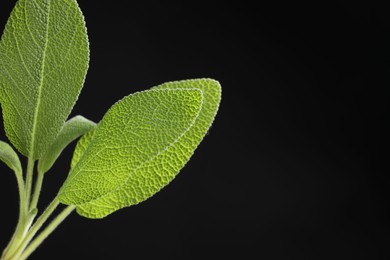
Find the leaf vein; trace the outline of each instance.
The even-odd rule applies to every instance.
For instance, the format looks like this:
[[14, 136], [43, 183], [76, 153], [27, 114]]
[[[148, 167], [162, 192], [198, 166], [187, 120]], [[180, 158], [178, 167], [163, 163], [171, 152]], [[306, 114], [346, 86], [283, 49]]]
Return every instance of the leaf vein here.
[[68, 61], [70, 51], [74, 45], [74, 41], [77, 31], [78, 30], [74, 30], [74, 32], [71, 39], [71, 43], [70, 43], [66, 53], [64, 57], [61, 61], [57, 66], [52, 66], [52, 69], [47, 72], [47, 77], [51, 77], [52, 75], [55, 71], [59, 71], [62, 67], [63, 68], [66, 63], [66, 61]]
[[[152, 161], [159, 156], [163, 154], [171, 147], [181, 140], [182, 137], [193, 127], [199, 116], [202, 110], [204, 101], [204, 97], [202, 89], [192, 88], [198, 90], [202, 93], [202, 97], [200, 105], [197, 113], [191, 123], [185, 131], [180, 135], [174, 141], [168, 145], [161, 151], [155, 155], [146, 160], [139, 165], [132, 171], [129, 172], [128, 176], [124, 181], [123, 183], [119, 185], [114, 189], [100, 196], [95, 198], [90, 201], [80, 204], [81, 205], [87, 204], [98, 200], [109, 195], [114, 193], [119, 190], [129, 182], [132, 176], [133, 175], [147, 163]], [[81, 189], [73, 189], [68, 192], [72, 192], [82, 190], [87, 190], [87, 188]], [[82, 171], [80, 169], [80, 171], [78, 173]]]
[[31, 104], [31, 101], [24, 92], [19, 86], [16, 82], [14, 78], [12, 77], [11, 73], [7, 70], [6, 66], [2, 66], [3, 70], [10, 79], [14, 85], [15, 88], [20, 91], [21, 94], [22, 92], [22, 96], [26, 99], [27, 102]]
[[35, 83], [38, 83], [36, 79], [32, 74], [30, 70], [28, 69], [25, 61], [21, 52], [20, 48], [19, 43], [16, 36], [14, 35], [14, 31], [13, 34], [12, 34], [14, 38], [15, 43], [18, 55], [21, 60], [21, 62], [23, 66], [23, 67], [27, 73], [32, 79]]
[[24, 18], [25, 25], [27, 29], [27, 30], [31, 37], [34, 44], [39, 48], [41, 48], [37, 42], [36, 38], [35, 37], [31, 31], [31, 29], [29, 25], [29, 20], [27, 14], [27, 1], [25, 1], [25, 5], [24, 7], [25, 11], [24, 14], [25, 20]]
[[49, 29], [50, 15], [50, 6], [51, 0], [48, 0], [47, 11], [47, 19], [45, 35], [45, 41], [43, 51], [43, 53], [41, 71], [40, 75], [41, 75], [39, 84], [38, 89], [38, 94], [37, 105], [34, 112], [34, 117], [33, 122], [32, 133], [30, 151], [30, 157], [34, 157], [35, 139], [35, 135], [37, 124], [40, 105], [42, 90], [44, 82], [44, 78], [43, 76], [45, 69], [45, 61], [48, 43], [49, 39], [48, 38]]

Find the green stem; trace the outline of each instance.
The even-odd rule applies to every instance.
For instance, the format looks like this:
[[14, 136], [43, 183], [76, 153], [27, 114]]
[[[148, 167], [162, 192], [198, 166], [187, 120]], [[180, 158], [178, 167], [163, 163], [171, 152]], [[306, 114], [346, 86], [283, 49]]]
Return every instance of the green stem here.
[[43, 173], [38, 171], [37, 179], [35, 184], [35, 188], [32, 200], [30, 206], [30, 211], [37, 207], [38, 202], [42, 186], [44, 174]]
[[14, 260], [15, 259], [21, 254], [22, 254], [27, 245], [28, 245], [35, 235], [50, 216], [52, 214], [59, 204], [59, 202], [57, 198], [55, 198], [50, 204], [47, 208], [37, 220], [35, 223], [27, 233], [26, 235], [19, 245], [17, 249], [12, 251], [10, 250], [8, 253], [8, 255], [12, 256]]
[[28, 209], [25, 191], [24, 182], [22, 174], [22, 172], [17, 172], [15, 171], [16, 176], [18, 185], [20, 202], [19, 213], [19, 222], [21, 222], [25, 221], [26, 218], [28, 213]]
[[68, 217], [71, 212], [77, 207], [73, 205], [65, 208], [48, 226], [40, 233], [38, 237], [35, 238], [22, 254], [19, 259], [22, 260], [28, 259], [26, 258], [30, 256], [30, 254], [34, 252], [49, 235], [64, 221], [66, 217]]
[[30, 200], [31, 196], [32, 186], [33, 175], [34, 165], [35, 161], [33, 159], [29, 158], [28, 159], [27, 169], [26, 180], [26, 200], [29, 206], [30, 204]]
[[23, 176], [22, 172], [15, 170], [15, 173], [17, 181], [19, 193], [19, 200], [20, 198], [19, 207], [19, 217], [15, 232], [11, 240], [4, 251], [3, 255], [7, 254], [7, 252], [11, 251], [16, 249], [16, 248], [22, 240], [24, 235], [25, 228], [24, 227], [26, 223], [27, 215], [27, 207], [25, 190]]

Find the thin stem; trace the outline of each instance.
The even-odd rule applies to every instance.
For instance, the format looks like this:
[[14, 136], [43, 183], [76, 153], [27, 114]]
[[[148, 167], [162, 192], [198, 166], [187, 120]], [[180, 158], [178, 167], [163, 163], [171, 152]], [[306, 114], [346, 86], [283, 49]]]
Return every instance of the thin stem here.
[[40, 193], [41, 191], [43, 180], [44, 174], [42, 172], [38, 171], [37, 179], [35, 184], [35, 188], [32, 200], [29, 209], [32, 210], [37, 207], [38, 202]]
[[38, 237], [36, 237], [33, 241], [26, 249], [22, 254], [19, 259], [22, 260], [27, 259], [40, 245], [69, 215], [69, 214], [77, 207], [73, 205], [65, 208], [48, 226], [40, 233]]
[[26, 222], [27, 216], [27, 207], [25, 190], [23, 176], [21, 171], [15, 170], [15, 174], [17, 181], [19, 193], [19, 200], [20, 198], [19, 207], [19, 219], [13, 236], [11, 240], [5, 249], [3, 254], [7, 254], [8, 251], [13, 250], [17, 247], [23, 238], [24, 232], [24, 227]]
[[24, 181], [23, 179], [22, 172], [17, 172], [15, 171], [16, 176], [18, 185], [20, 202], [19, 213], [19, 222], [23, 222], [26, 218], [28, 209], [25, 191]]
[[33, 238], [35, 235], [50, 216], [52, 214], [59, 204], [59, 201], [56, 197], [50, 204], [47, 208], [37, 220], [35, 223], [27, 233], [23, 240], [19, 245], [17, 249], [12, 251], [9, 251], [8, 254], [13, 257], [16, 256], [15, 259], [17, 259], [17, 256], [20, 255]]
[[27, 169], [26, 180], [26, 200], [29, 206], [30, 202], [32, 188], [32, 184], [33, 176], [34, 165], [35, 161], [33, 159], [29, 158], [28, 159]]

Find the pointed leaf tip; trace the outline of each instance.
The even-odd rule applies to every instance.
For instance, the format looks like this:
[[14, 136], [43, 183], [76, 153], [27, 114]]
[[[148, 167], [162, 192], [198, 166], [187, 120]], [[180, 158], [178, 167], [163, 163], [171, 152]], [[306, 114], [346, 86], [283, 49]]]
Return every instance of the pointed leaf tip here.
[[52, 1], [48, 0], [19, 0], [14, 8], [5, 28], [0, 44], [0, 101], [2, 106], [5, 129], [7, 136], [13, 145], [24, 155], [32, 159], [39, 159], [52, 143], [58, 134], [75, 103], [83, 85], [89, 62], [89, 47], [84, 18], [75, 0]]
[[77, 211], [80, 215], [90, 218], [102, 218], [121, 208], [137, 204], [147, 199], [155, 194], [172, 180], [189, 159], [211, 125], [217, 112], [221, 98], [221, 87], [217, 81], [210, 79], [197, 79], [165, 83], [151, 90], [131, 95], [114, 105], [107, 113], [94, 131], [89, 133], [80, 140], [76, 148], [72, 162], [72, 169], [70, 174], [59, 194], [60, 201], [65, 204], [77, 205]]
[[4, 162], [7, 166], [16, 172], [20, 174], [22, 174], [22, 169], [20, 161], [18, 156], [12, 147], [8, 144], [2, 141], [0, 141], [0, 160]]

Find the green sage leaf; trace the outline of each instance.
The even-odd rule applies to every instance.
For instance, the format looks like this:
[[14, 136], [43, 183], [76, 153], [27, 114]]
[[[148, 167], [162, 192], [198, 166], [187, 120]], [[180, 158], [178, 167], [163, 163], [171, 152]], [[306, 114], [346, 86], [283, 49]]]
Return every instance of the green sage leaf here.
[[2, 141], [0, 141], [0, 160], [4, 162], [7, 166], [17, 173], [22, 174], [22, 169], [20, 161], [18, 156], [12, 147], [8, 144]]
[[[116, 104], [108, 111], [99, 124], [83, 155], [71, 171], [68, 178], [59, 193], [59, 198], [62, 203], [75, 205], [90, 204], [101, 199], [111, 200], [112, 210], [121, 208], [128, 205], [134, 204], [135, 200], [143, 200], [157, 192], [169, 177], [162, 174], [151, 176], [145, 175], [144, 164], [155, 160], [169, 147], [175, 144], [186, 131], [191, 128], [200, 111], [203, 100], [202, 92], [196, 89], [174, 89], [170, 90], [153, 90], [141, 92], [128, 96]], [[88, 217], [103, 217], [109, 213], [99, 207], [83, 214]], [[129, 182], [135, 182], [132, 191], [126, 191], [117, 198], [116, 192], [120, 190]], [[170, 170], [156, 162], [156, 168]]]
[[39, 161], [38, 166], [38, 172], [42, 173], [46, 173], [50, 169], [61, 153], [66, 147], [69, 144], [73, 141], [87, 132], [93, 130], [97, 124], [79, 115], [74, 117], [66, 122], [63, 127], [61, 131], [55, 140]]
[[84, 153], [93, 137], [95, 133], [95, 130], [93, 130], [86, 133], [86, 134], [81, 137], [76, 146], [74, 151], [71, 163], [71, 168], [72, 170]]
[[19, 0], [16, 5], [8, 21], [0, 43], [0, 100], [2, 107], [6, 133], [12, 144], [24, 155], [34, 159], [39, 159], [56, 138], [76, 101], [84, 82], [89, 60], [89, 49], [87, 35], [83, 16], [75, 0]]
[[[172, 180], [189, 159], [211, 125], [217, 112], [221, 96], [221, 89], [218, 82], [210, 79], [199, 79], [166, 83], [155, 88], [151, 91], [133, 95], [126, 98], [126, 103], [120, 102], [111, 108], [94, 131], [90, 132], [81, 139], [76, 147], [69, 177], [60, 191], [59, 198], [62, 203], [77, 205], [77, 211], [80, 215], [90, 218], [102, 218], [121, 208], [137, 204], [152, 196]], [[151, 93], [160, 97], [165, 92], [164, 98], [159, 98], [152, 102], [149, 97]], [[158, 114], [159, 121], [152, 120]], [[201, 100], [195, 95], [201, 93]], [[159, 109], [162, 105], [167, 111]]]

